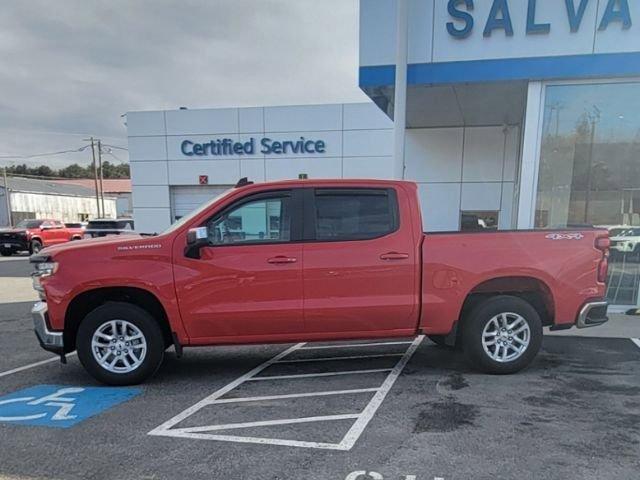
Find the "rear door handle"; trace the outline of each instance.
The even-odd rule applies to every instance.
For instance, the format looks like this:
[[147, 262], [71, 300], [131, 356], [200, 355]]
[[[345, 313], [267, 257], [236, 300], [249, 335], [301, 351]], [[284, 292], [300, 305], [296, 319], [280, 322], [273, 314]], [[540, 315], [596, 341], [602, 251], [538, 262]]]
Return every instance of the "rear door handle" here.
[[297, 258], [293, 257], [281, 256], [275, 256], [277, 257], [272, 257], [267, 260], [268, 263], [273, 264], [286, 264], [293, 263], [297, 262]]
[[407, 259], [409, 258], [409, 254], [394, 252], [389, 252], [380, 255], [380, 259], [385, 260], [402, 260]]

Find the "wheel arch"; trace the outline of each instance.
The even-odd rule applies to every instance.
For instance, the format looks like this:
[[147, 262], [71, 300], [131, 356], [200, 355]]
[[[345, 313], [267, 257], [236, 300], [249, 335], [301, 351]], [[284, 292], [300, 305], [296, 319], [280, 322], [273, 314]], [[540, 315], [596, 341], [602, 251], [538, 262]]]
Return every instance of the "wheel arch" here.
[[166, 346], [173, 344], [172, 331], [166, 309], [154, 293], [139, 287], [101, 287], [81, 292], [72, 299], [67, 308], [65, 314], [64, 340], [65, 350], [69, 352], [75, 349], [76, 336], [81, 321], [91, 311], [108, 302], [123, 302], [135, 305], [145, 310], [157, 321], [161, 328]]
[[554, 324], [555, 318], [555, 304], [552, 290], [545, 281], [533, 276], [503, 276], [489, 279], [482, 282], [473, 287], [467, 294], [462, 306], [457, 324], [460, 328], [457, 328], [456, 337], [459, 338], [465, 322], [469, 317], [470, 312], [479, 304], [486, 299], [500, 295], [508, 295], [518, 297], [528, 302], [538, 313], [542, 321], [543, 326], [550, 326]]

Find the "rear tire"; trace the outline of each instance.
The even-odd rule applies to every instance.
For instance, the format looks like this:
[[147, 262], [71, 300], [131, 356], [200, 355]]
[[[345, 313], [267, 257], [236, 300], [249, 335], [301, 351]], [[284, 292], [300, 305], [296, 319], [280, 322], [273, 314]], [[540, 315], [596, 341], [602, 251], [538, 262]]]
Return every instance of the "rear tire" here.
[[12, 250], [11, 250], [4, 249], [0, 250], [0, 255], [2, 255], [4, 257], [8, 257], [12, 255]]
[[163, 360], [165, 345], [161, 328], [153, 317], [145, 310], [135, 305], [122, 302], [109, 302], [90, 312], [80, 323], [76, 339], [77, 350], [80, 361], [89, 374], [100, 382], [111, 385], [133, 385], [143, 382], [155, 373]]
[[35, 239], [31, 241], [30, 248], [30, 253], [33, 254], [37, 254], [43, 248], [42, 243], [38, 240]]
[[471, 366], [487, 373], [494, 374], [508, 374], [517, 372], [526, 367], [532, 362], [540, 349], [543, 335], [542, 324], [539, 314], [529, 303], [518, 297], [502, 295], [490, 298], [481, 303], [473, 309], [465, 320], [462, 335], [462, 340], [465, 357]]

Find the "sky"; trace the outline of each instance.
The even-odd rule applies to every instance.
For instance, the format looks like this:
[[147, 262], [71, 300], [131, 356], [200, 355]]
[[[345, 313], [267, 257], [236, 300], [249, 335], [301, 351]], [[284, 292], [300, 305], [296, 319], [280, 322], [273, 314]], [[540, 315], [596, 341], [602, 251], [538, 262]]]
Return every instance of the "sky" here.
[[[367, 99], [357, 86], [358, 48], [358, 0], [112, 0], [99, 2], [94, 0], [0, 0], [0, 162], [0, 166], [24, 163], [60, 168], [71, 163], [87, 164], [90, 160], [90, 150], [29, 159], [14, 157], [82, 148], [89, 136], [99, 137], [108, 145], [126, 148], [126, 129], [122, 115], [128, 111], [164, 109], [278, 105], [362, 101]], [[127, 151], [113, 147], [111, 161], [128, 161]]]

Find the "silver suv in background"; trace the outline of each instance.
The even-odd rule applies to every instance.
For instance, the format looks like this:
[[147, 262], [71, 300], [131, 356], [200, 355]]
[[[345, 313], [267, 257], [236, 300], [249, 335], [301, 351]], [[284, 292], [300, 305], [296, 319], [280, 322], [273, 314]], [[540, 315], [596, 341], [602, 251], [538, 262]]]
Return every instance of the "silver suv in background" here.
[[130, 218], [120, 218], [118, 219], [98, 219], [90, 220], [87, 225], [84, 232], [84, 239], [93, 238], [111, 235], [134, 234], [134, 221]]
[[640, 261], [640, 227], [630, 227], [622, 230], [622, 231], [610, 233], [611, 247], [611, 253], [615, 255], [626, 255], [637, 261]]

